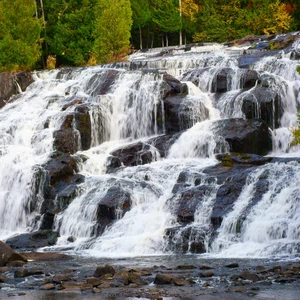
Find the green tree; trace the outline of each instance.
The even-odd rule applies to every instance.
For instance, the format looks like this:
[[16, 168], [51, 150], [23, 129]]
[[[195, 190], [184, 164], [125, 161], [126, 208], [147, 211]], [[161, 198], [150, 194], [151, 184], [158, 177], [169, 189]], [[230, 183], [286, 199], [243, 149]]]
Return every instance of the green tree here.
[[97, 0], [69, 0], [57, 1], [48, 2], [46, 20], [48, 20], [51, 27], [47, 31], [46, 41], [50, 44], [52, 52], [57, 56], [61, 63], [75, 65], [85, 65], [89, 60], [93, 46], [94, 40], [93, 36], [94, 24], [94, 6]]
[[138, 28], [139, 32], [140, 49], [143, 49], [143, 45], [142, 40], [143, 42], [142, 33], [142, 28], [146, 26], [151, 19], [151, 13], [150, 9], [149, 0], [131, 0], [133, 25], [133, 28]]
[[33, 68], [39, 59], [41, 54], [39, 42], [41, 30], [41, 21], [36, 16], [36, 2], [33, 0], [1, 0], [0, 3], [0, 71], [29, 70]]
[[130, 32], [132, 24], [132, 14], [131, 5], [129, 0], [98, 0], [95, 12], [96, 17], [94, 35], [95, 39], [94, 50], [94, 54], [97, 62], [105, 63], [122, 60], [124, 56], [128, 54], [130, 47]]
[[152, 18], [153, 22], [157, 25], [162, 32], [166, 34], [166, 46], [168, 46], [168, 33], [177, 32], [179, 32], [182, 28], [182, 23], [180, 15], [179, 3], [178, 0], [153, 0], [153, 7]]

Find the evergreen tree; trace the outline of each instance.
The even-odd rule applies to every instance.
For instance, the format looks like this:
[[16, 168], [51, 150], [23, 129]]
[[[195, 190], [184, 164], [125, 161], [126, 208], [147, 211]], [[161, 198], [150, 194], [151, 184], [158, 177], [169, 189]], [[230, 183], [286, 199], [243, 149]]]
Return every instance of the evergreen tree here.
[[153, 6], [152, 19], [155, 24], [159, 27], [162, 32], [166, 33], [166, 46], [168, 46], [168, 39], [167, 34], [170, 33], [174, 32], [178, 32], [182, 29], [182, 25], [179, 7], [179, 3], [178, 0], [153, 0]]
[[0, 3], [0, 71], [29, 70], [33, 68], [39, 59], [41, 54], [39, 42], [41, 29], [41, 21], [36, 16], [36, 4], [34, 0], [1, 0]]
[[97, 62], [105, 63], [122, 60], [124, 56], [128, 54], [130, 47], [130, 32], [132, 24], [132, 14], [131, 5], [129, 0], [98, 0], [95, 12], [96, 17], [94, 35], [95, 39], [94, 50], [94, 54]]
[[141, 50], [143, 48], [142, 37], [142, 28], [147, 25], [151, 18], [151, 13], [150, 9], [149, 0], [131, 0], [132, 11], [133, 15], [132, 14], [133, 24], [133, 28], [138, 28], [139, 32], [140, 48]]
[[[51, 1], [48, 13], [52, 15], [47, 17], [50, 21], [51, 26], [49, 34], [46, 38], [47, 42], [50, 43], [52, 50], [62, 64], [81, 65], [87, 64], [90, 57], [94, 41], [93, 35], [92, 37], [94, 26], [94, 5], [97, 0], [67, 0], [59, 1]], [[56, 10], [56, 14], [55, 15], [51, 9]]]

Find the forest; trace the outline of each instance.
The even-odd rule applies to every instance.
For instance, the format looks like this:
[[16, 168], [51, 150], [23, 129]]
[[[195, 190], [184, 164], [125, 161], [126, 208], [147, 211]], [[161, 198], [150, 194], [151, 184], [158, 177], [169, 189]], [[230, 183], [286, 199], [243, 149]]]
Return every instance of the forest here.
[[300, 30], [300, 7], [299, 0], [117, 0], [0, 0], [0, 71], [14, 71], [40, 69], [51, 69], [62, 66], [85, 66], [124, 60], [128, 54], [135, 50], [174, 45], [180, 45], [196, 42], [223, 42], [237, 39], [250, 34], [259, 35], [268, 35]]

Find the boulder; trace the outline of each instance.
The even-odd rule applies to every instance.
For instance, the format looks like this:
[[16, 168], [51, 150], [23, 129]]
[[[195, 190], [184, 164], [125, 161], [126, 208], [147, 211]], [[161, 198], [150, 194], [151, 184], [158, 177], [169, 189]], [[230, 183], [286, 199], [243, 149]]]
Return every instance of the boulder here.
[[28, 86], [33, 82], [33, 79], [31, 73], [27, 72], [11, 73], [13, 72], [2, 72], [4, 73], [0, 73], [0, 109], [4, 106], [11, 96], [16, 95], [14, 94], [19, 94], [19, 89], [21, 89], [21, 91], [25, 91]]
[[110, 225], [113, 221], [123, 217], [126, 212], [130, 210], [131, 206], [131, 198], [129, 193], [125, 191], [120, 187], [114, 186], [107, 190], [105, 195], [98, 204], [97, 213], [97, 220], [100, 232], [103, 232], [106, 226]]
[[6, 241], [8, 245], [15, 249], [30, 249], [43, 247], [47, 246], [51, 246], [55, 244], [59, 235], [59, 233], [48, 230], [43, 230], [45, 231], [40, 231], [29, 233], [21, 234], [10, 238]]
[[27, 260], [24, 256], [18, 253], [11, 248], [8, 244], [1, 241], [0, 242], [0, 267], [1, 267], [5, 266], [8, 262], [17, 261], [22, 261], [26, 262]]
[[261, 155], [265, 155], [272, 150], [272, 137], [267, 124], [263, 121], [259, 120], [246, 120], [238, 118], [236, 119], [226, 119], [222, 120], [214, 121], [212, 126], [213, 126], [215, 134], [220, 136], [224, 138], [230, 147], [230, 151], [232, 152], [249, 153]]
[[76, 107], [75, 112], [75, 126], [78, 131], [79, 131], [80, 135], [80, 141], [81, 145], [80, 145], [82, 150], [87, 150], [90, 148], [92, 140], [92, 127], [91, 120], [89, 112], [89, 107], [87, 104], [83, 104]]
[[54, 149], [60, 152], [69, 154], [73, 154], [79, 150], [79, 135], [78, 131], [74, 130], [73, 122], [74, 120], [74, 115], [72, 114], [68, 114], [65, 118], [62, 124], [60, 129], [55, 131], [53, 134], [54, 142], [53, 141]]
[[106, 94], [110, 91], [110, 89], [114, 83], [120, 73], [121, 72], [116, 70], [110, 69], [106, 69], [108, 70], [104, 70], [100, 73], [95, 74], [89, 81], [87, 85], [89, 89], [91, 92], [91, 96], [105, 95]]
[[53, 276], [52, 281], [54, 283], [61, 283], [63, 281], [70, 281], [72, 278], [70, 274], [55, 274], [57, 275]]
[[15, 270], [14, 273], [14, 277], [17, 278], [21, 278], [31, 276], [28, 270], [24, 268], [19, 268]]
[[182, 224], [185, 224], [194, 222], [194, 217], [195, 213], [200, 206], [203, 200], [205, 200], [209, 194], [213, 193], [215, 188], [213, 186], [203, 185], [192, 187], [187, 187], [175, 194], [172, 198], [168, 200], [169, 206], [172, 207], [172, 210], [177, 217], [177, 221]]
[[155, 148], [151, 147], [152, 146], [148, 144], [143, 142], [137, 142], [139, 143], [132, 144], [119, 149], [112, 152], [111, 155], [118, 158], [124, 166], [134, 166], [148, 164], [157, 159], [157, 154], [156, 156]]
[[281, 101], [280, 95], [277, 91], [270, 87], [268, 82], [268, 78], [264, 78], [261, 84], [257, 86], [248, 93], [244, 94], [242, 100], [242, 111], [247, 119], [262, 119], [267, 123], [270, 128], [274, 129], [280, 127], [280, 121], [283, 115], [283, 109]]
[[95, 271], [93, 276], [96, 277], [100, 277], [104, 275], [108, 274], [112, 276], [114, 276], [115, 272], [115, 270], [112, 266], [108, 265], [104, 265], [106, 266], [101, 266], [97, 267], [97, 269]]
[[70, 260], [74, 259], [72, 256], [65, 254], [54, 252], [25, 252], [21, 254], [25, 257], [25, 259], [32, 261], [59, 261]]

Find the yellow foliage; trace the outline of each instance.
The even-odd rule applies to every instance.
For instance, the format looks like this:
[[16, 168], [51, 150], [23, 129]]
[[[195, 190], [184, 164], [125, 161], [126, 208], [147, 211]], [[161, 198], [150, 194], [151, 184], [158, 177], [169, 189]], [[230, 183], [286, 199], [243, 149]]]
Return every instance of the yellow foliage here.
[[291, 143], [291, 146], [295, 146], [299, 144], [300, 144], [300, 127], [292, 129], [293, 139]]
[[285, 32], [289, 30], [292, 19], [292, 17], [286, 10], [286, 6], [278, 0], [274, 3], [269, 4], [269, 11], [274, 13], [269, 16], [272, 18], [266, 19], [265, 18], [266, 28], [264, 28], [264, 33], [268, 35], [275, 33], [281, 33]]
[[181, 11], [183, 15], [189, 18], [194, 22], [196, 21], [196, 14], [200, 11], [200, 7], [193, 1], [195, 0], [182, 0], [181, 7]]
[[56, 56], [54, 55], [49, 55], [47, 58], [46, 65], [46, 69], [51, 70], [55, 69], [56, 65]]

